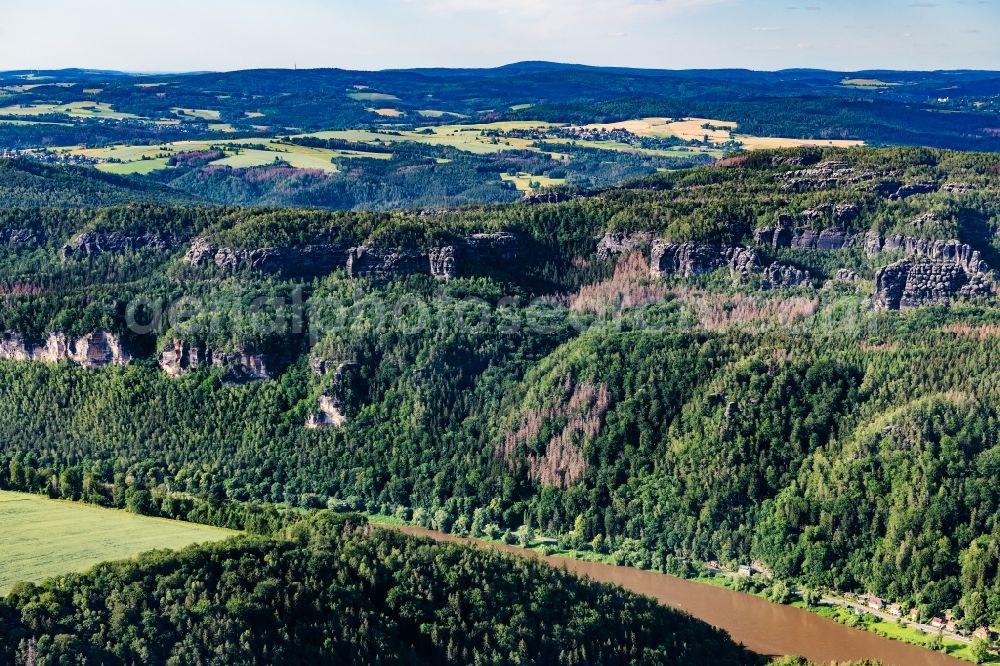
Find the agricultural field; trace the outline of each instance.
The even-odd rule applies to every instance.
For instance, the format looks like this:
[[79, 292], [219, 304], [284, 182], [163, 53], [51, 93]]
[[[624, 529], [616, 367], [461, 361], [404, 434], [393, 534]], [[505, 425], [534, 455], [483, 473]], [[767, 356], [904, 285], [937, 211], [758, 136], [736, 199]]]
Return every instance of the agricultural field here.
[[841, 81], [842, 85], [851, 87], [870, 88], [883, 88], [902, 85], [898, 83], [886, 82], [878, 79], [858, 78], [846, 78]]
[[138, 118], [137, 115], [118, 112], [113, 109], [110, 104], [87, 101], [81, 101], [64, 104], [32, 104], [9, 106], [0, 108], [0, 115], [9, 116], [38, 116], [52, 114], [63, 114], [77, 118], [90, 118], [114, 120], [133, 119]]
[[15, 582], [34, 581], [65, 573], [83, 571], [103, 561], [126, 558], [154, 549], [176, 549], [195, 543], [223, 540], [237, 533], [228, 530], [145, 516], [73, 502], [53, 500], [33, 495], [0, 490], [0, 523], [3, 527], [2, 555], [0, 559], [0, 594], [5, 594]]
[[489, 154], [509, 150], [538, 150], [531, 145], [536, 142], [530, 139], [510, 138], [498, 138], [483, 135], [487, 130], [502, 131], [535, 129], [554, 126], [548, 123], [529, 121], [512, 121], [485, 124], [445, 125], [409, 130], [394, 130], [390, 133], [362, 130], [344, 130], [320, 132], [303, 135], [324, 139], [338, 139], [371, 143], [378, 142], [387, 143], [407, 141], [431, 145], [447, 146], [475, 154]]
[[422, 117], [435, 119], [447, 117], [454, 118], [462, 118], [467, 117], [462, 114], [448, 111], [429, 109], [419, 110], [416, 112]]
[[195, 120], [219, 120], [222, 115], [219, 110], [183, 108], [176, 107], [170, 110], [175, 114], [182, 117]]
[[348, 97], [357, 101], [365, 101], [369, 102], [380, 101], [399, 101], [400, 98], [394, 95], [376, 92], [356, 92], [354, 93], [349, 93]]
[[380, 116], [397, 118], [407, 115], [403, 111], [393, 108], [367, 108], [367, 111], [374, 113]]
[[390, 154], [308, 147], [280, 142], [276, 138], [204, 141], [192, 140], [177, 141], [156, 146], [134, 146], [120, 145], [102, 148], [65, 147], [51, 149], [98, 161], [97, 168], [102, 171], [119, 174], [146, 174], [159, 169], [168, 168], [167, 160], [173, 155], [184, 152], [204, 151], [216, 148], [225, 152], [226, 156], [212, 163], [237, 168], [267, 165], [279, 159], [297, 168], [322, 170], [332, 174], [338, 170], [331, 160], [339, 158], [390, 159]]
[[[508, 182], [513, 182], [519, 191], [528, 192], [537, 189], [553, 187], [561, 185], [565, 183], [565, 179], [561, 178], [553, 178], [545, 176], [537, 176], [522, 172], [515, 175], [504, 173], [501, 174], [501, 179]], [[536, 187], [531, 186], [536, 183]]]
[[731, 140], [739, 141], [748, 150], [763, 148], [779, 148], [809, 146], [849, 147], [863, 145], [862, 141], [800, 139], [780, 137], [760, 137], [737, 133], [737, 124], [733, 122], [706, 118], [696, 118], [674, 119], [662, 117], [650, 117], [613, 123], [585, 125], [580, 129], [612, 131], [617, 129], [624, 130], [641, 137], [674, 137], [691, 141], [701, 141], [707, 137], [710, 143], [723, 144]]

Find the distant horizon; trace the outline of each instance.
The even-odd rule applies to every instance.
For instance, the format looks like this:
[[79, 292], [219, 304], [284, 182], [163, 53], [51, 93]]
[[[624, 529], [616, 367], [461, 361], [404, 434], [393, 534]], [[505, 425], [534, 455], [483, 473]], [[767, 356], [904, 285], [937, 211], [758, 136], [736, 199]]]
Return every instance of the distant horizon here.
[[153, 73], [337, 67], [357, 71], [426, 68], [485, 68], [499, 63], [535, 60], [649, 69], [740, 69], [771, 71], [796, 68], [851, 72], [877, 69], [897, 71], [1000, 70], [1000, 3], [979, 0], [603, 0], [370, 0], [364, 4], [343, 0], [286, 0], [279, 5], [265, 0], [175, 0], [168, 9], [148, 3], [119, 0], [5, 0], [0, 7], [0, 71], [64, 69], [83, 63], [91, 69]]
[[893, 73], [959, 73], [964, 72], [1000, 74], [1000, 63], [995, 70], [972, 67], [926, 69], [905, 69], [881, 67], [868, 67], [860, 69], [840, 69], [825, 67], [786, 67], [778, 69], [768, 69], [744, 67], [691, 67], [683, 68], [649, 67], [625, 65], [605, 65], [586, 63], [543, 60], [522, 60], [493, 65], [476, 66], [450, 65], [407, 67], [357, 68], [333, 65], [309, 67], [267, 66], [233, 69], [150, 70], [102, 68], [98, 67], [74, 66], [55, 68], [28, 68], [0, 69], [0, 74], [57, 73], [75, 71], [86, 73], [108, 73], [132, 76], [159, 76], [213, 74], [225, 74], [258, 71], [341, 71], [379, 73], [445, 70], [450, 71], [493, 71], [523, 65], [539, 64], [565, 68], [575, 68], [599, 70], [628, 70], [652, 72], [699, 72], [738, 71], [768, 74], [787, 72], [812, 72], [838, 74]]

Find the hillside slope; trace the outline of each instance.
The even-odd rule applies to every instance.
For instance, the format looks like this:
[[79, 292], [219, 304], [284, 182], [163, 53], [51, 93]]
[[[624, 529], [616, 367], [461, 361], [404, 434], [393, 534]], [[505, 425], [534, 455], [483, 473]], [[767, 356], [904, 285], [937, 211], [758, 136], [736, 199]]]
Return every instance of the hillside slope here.
[[1000, 516], [996, 487], [999, 311], [997, 300], [1000, 158], [914, 149], [755, 153], [711, 167], [667, 173], [566, 201], [415, 214], [137, 206], [75, 211], [4, 211], [4, 228], [32, 230], [32, 243], [8, 244], [0, 258], [0, 329], [0, 400], [1, 484], [115, 505], [127, 486], [152, 493], [151, 510], [172, 515], [169, 493], [381, 512], [461, 535], [540, 529], [568, 547], [597, 550], [622, 562], [672, 571], [681, 558], [761, 563], [785, 579], [879, 594], [929, 614], [953, 607], [972, 628], [1000, 616], [994, 532]]

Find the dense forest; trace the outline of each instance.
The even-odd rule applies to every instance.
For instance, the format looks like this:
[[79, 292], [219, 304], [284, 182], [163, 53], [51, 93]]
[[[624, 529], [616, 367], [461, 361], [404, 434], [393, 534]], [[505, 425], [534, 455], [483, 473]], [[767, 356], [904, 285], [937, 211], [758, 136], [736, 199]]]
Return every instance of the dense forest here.
[[146, 554], [135, 560], [102, 564], [86, 573], [16, 587], [0, 604], [0, 661], [15, 664], [99, 663], [104, 664], [317, 664], [677, 664], [732, 665], [757, 663], [759, 659], [731, 642], [725, 633], [650, 600], [611, 586], [585, 581], [542, 564], [490, 551], [433, 542], [369, 527], [360, 516], [340, 516], [323, 512], [273, 537], [239, 537], [218, 544]]
[[[1000, 312], [988, 288], [1000, 251], [1000, 157], [923, 149], [751, 152], [710, 166], [660, 173], [620, 186], [568, 194], [565, 200], [418, 212], [354, 212], [118, 203], [116, 189], [105, 207], [59, 208], [19, 185], [26, 207], [3, 210], [1, 341], [0, 375], [0, 486], [187, 518], [194, 502], [255, 502], [389, 514], [452, 534], [497, 536], [532, 529], [630, 565], [669, 571], [680, 558], [760, 563], [784, 580], [880, 594], [932, 614], [951, 607], [972, 627], [1000, 619], [997, 396]], [[88, 368], [70, 353], [59, 363], [26, 362], [27, 348], [59, 333], [75, 338], [108, 331], [129, 351], [129, 363]]]

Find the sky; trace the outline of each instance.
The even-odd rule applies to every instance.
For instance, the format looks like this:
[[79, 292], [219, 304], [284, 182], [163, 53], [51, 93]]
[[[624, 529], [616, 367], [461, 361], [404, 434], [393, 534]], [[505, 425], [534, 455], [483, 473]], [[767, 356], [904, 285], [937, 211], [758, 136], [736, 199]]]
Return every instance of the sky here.
[[0, 0], [0, 70], [77, 67], [141, 72], [218, 71], [267, 67], [336, 67], [365, 70], [418, 67], [487, 67], [525, 60], [546, 60], [597, 65], [677, 69], [731, 67], [770, 70], [800, 66], [840, 70], [881, 69], [1000, 69], [1000, 0], [280, 0]]

